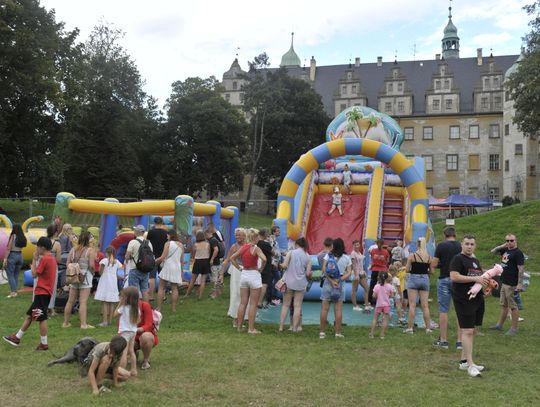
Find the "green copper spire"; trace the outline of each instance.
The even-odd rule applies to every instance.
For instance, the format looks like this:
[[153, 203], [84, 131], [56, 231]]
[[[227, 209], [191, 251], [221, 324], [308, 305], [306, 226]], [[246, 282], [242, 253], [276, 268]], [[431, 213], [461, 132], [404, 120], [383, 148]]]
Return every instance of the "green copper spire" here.
[[450, 5], [449, 9], [448, 22], [444, 30], [444, 35], [442, 41], [442, 55], [444, 59], [455, 59], [459, 58], [459, 38], [457, 34], [457, 30], [456, 26], [452, 23], [452, 8]]
[[294, 38], [294, 33], [295, 32], [291, 33], [291, 45], [289, 50], [283, 55], [281, 60], [280, 67], [298, 67], [302, 64], [301, 63], [300, 59], [294, 50], [293, 44]]

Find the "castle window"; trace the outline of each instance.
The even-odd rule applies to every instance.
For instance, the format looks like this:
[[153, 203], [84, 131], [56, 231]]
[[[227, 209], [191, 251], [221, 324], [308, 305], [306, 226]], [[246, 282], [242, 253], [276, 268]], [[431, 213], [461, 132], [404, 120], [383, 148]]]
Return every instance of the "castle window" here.
[[478, 139], [479, 137], [479, 126], [477, 125], [470, 125], [469, 128], [469, 139]]
[[509, 160], [505, 160], [504, 165], [504, 170], [505, 172], [509, 172], [510, 162]]
[[449, 131], [449, 138], [452, 139], [459, 139], [460, 137], [460, 127], [458, 126], [450, 126]]
[[484, 79], [484, 90], [489, 90], [490, 86], [489, 85], [489, 79], [490, 78], [486, 77]]
[[345, 104], [340, 104], [340, 110], [341, 112], [345, 110], [347, 107], [347, 105]]
[[403, 84], [404, 83], [400, 82], [397, 84], [398, 90], [398, 92], [402, 92], [403, 90]]
[[392, 110], [392, 103], [390, 102], [385, 102], [385, 112], [391, 112]]
[[490, 154], [489, 157], [489, 170], [492, 171], [496, 171], [500, 170], [500, 158], [499, 154]]
[[493, 201], [495, 201], [499, 199], [499, 188], [490, 188], [489, 191], [489, 199]]
[[434, 99], [433, 102], [433, 110], [435, 110], [439, 111], [440, 109], [440, 100], [438, 99]]
[[533, 176], [532, 177], [536, 176], [536, 166], [534, 165], [530, 165], [529, 168], [529, 176]]
[[441, 88], [441, 81], [439, 80], [435, 80], [435, 90], [440, 90]]
[[493, 80], [493, 85], [494, 89], [499, 89], [500, 83], [499, 77], [494, 77]]
[[446, 79], [445, 81], [444, 79], [444, 88], [445, 90], [449, 90], [450, 88], [450, 80]]
[[237, 90], [238, 88], [238, 83], [235, 81], [233, 81], [232, 86], [233, 84], [232, 88], [233, 86], [233, 90]]
[[499, 124], [490, 124], [489, 137], [492, 138], [498, 138], [500, 137]]
[[509, 124], [505, 124], [504, 129], [504, 135], [507, 136], [510, 134], [510, 128]]
[[399, 113], [403, 113], [405, 110], [405, 105], [404, 101], [398, 101], [398, 111]]
[[433, 140], [433, 127], [429, 126], [430, 127], [423, 127], [423, 139], [426, 140]]
[[352, 93], [355, 94], [357, 93], [357, 85], [352, 85]]
[[342, 88], [342, 95], [346, 95], [347, 93], [347, 86], [343, 85]]
[[481, 108], [484, 109], [488, 109], [488, 98], [486, 97], [482, 97], [481, 100]]
[[450, 187], [449, 190], [449, 195], [459, 195], [460, 193], [460, 188], [458, 187]]
[[502, 98], [499, 96], [495, 96], [494, 99], [494, 108], [497, 110], [502, 110]]
[[446, 99], [445, 104], [446, 106], [446, 110], [451, 110], [453, 106], [453, 100], [451, 99]]
[[391, 82], [387, 84], [387, 89], [389, 93], [393, 92], [393, 83]]
[[425, 165], [425, 170], [428, 171], [433, 171], [433, 155], [422, 155]]
[[408, 127], [404, 128], [404, 140], [413, 140], [414, 138], [414, 127]]
[[515, 144], [515, 155], [523, 155], [523, 144]]

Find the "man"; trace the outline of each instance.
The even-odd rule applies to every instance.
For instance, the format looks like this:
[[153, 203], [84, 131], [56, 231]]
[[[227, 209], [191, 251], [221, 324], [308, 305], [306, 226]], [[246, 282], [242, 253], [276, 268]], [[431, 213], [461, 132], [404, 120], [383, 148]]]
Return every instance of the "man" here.
[[258, 308], [267, 308], [268, 302], [266, 295], [268, 288], [272, 283], [273, 276], [272, 273], [272, 262], [268, 260], [272, 259], [272, 248], [271, 244], [267, 241], [268, 233], [267, 229], [264, 228], [259, 230], [259, 240], [257, 243], [257, 245], [262, 251], [267, 260], [264, 267], [261, 271], [262, 289], [261, 294], [259, 300]]
[[282, 253], [278, 243], [278, 239], [280, 235], [280, 227], [274, 225], [271, 229], [271, 234], [269, 238], [269, 242], [272, 248], [272, 259], [271, 264], [272, 270], [272, 281], [269, 288], [269, 292], [268, 296], [269, 306], [275, 306], [280, 304], [280, 299], [279, 299], [277, 290], [274, 285], [281, 279], [281, 273], [279, 269], [279, 265], [282, 260]]
[[[162, 255], [165, 243], [167, 242], [167, 229], [161, 217], [157, 216], [154, 219], [154, 227], [148, 232], [147, 237], [151, 244], [153, 248], [153, 252], [156, 259]], [[159, 268], [157, 264], [152, 272], [150, 272], [149, 279], [149, 300], [152, 301], [155, 292], [156, 284], [156, 278]]]
[[[219, 256], [219, 243], [218, 239], [214, 236], [215, 230], [209, 227], [205, 231], [205, 236], [210, 245], [210, 254], [211, 276], [211, 280], [214, 284], [214, 294], [217, 287], [220, 272], [221, 268], [221, 260], [222, 260]], [[206, 276], [201, 277], [205, 278]]]
[[[133, 229], [136, 238], [130, 241], [126, 250], [124, 265], [124, 269], [128, 271], [128, 286], [132, 286], [137, 287], [144, 301], [148, 301], [149, 297], [148, 293], [149, 285], [149, 273], [140, 271], [135, 267], [138, 260], [139, 250], [141, 245], [144, 241], [144, 235], [146, 228], [142, 225], [136, 225]], [[149, 242], [150, 249], [154, 250], [151, 243]]]
[[[456, 239], [455, 228], [449, 227], [443, 230], [445, 241], [437, 245], [432, 262], [432, 267], [441, 269], [437, 285], [437, 293], [439, 313], [439, 321], [440, 335], [439, 339], [434, 342], [434, 345], [444, 349], [448, 349], [448, 313], [452, 297], [452, 283], [450, 279], [449, 269], [450, 263], [453, 257], [461, 252], [461, 245]], [[458, 324], [457, 331], [457, 341], [456, 345], [457, 349], [462, 349], [461, 333]]]
[[484, 299], [482, 290], [474, 298], [470, 299], [468, 292], [476, 282], [486, 285], [489, 279], [483, 276], [483, 272], [478, 259], [473, 255], [476, 247], [476, 241], [474, 236], [468, 234], [463, 237], [461, 244], [461, 253], [454, 256], [450, 263], [449, 270], [452, 283], [452, 295], [459, 325], [461, 330], [463, 347], [459, 367], [460, 370], [467, 370], [470, 377], [478, 377], [485, 368], [479, 365], [474, 364], [472, 355], [473, 351], [474, 337], [476, 333], [475, 326], [482, 325], [484, 310]]
[[[371, 262], [370, 268], [371, 272], [371, 277], [369, 291], [369, 300], [372, 305], [376, 304], [373, 297], [373, 289], [377, 283], [379, 272], [384, 271], [388, 271], [388, 266], [390, 254], [387, 250], [383, 248], [384, 243], [384, 239], [378, 238], [376, 242], [376, 247], [371, 247], [369, 251]], [[372, 307], [367, 304], [364, 309], [366, 311], [371, 311]]]
[[524, 264], [524, 255], [517, 246], [517, 240], [515, 234], [507, 234], [504, 243], [492, 249], [490, 253], [502, 255], [501, 263], [503, 270], [501, 277], [500, 301], [501, 307], [501, 312], [499, 322], [489, 329], [501, 331], [506, 320], [509, 310], [512, 318], [511, 328], [505, 334], [513, 337], [518, 332], [519, 309], [514, 297], [514, 293], [523, 290]]

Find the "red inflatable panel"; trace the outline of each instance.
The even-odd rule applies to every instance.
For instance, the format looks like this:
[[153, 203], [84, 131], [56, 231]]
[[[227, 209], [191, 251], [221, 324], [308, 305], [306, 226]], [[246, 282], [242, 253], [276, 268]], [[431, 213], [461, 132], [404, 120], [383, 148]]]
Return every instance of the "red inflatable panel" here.
[[306, 235], [309, 247], [309, 254], [318, 254], [323, 248], [323, 242], [326, 237], [336, 238], [340, 237], [344, 240], [347, 253], [351, 253], [353, 240], [359, 240], [362, 244], [365, 213], [367, 197], [365, 194], [344, 195], [342, 203], [343, 212], [343, 216], [340, 215], [337, 209], [329, 216], [327, 214], [331, 207], [331, 194], [315, 194]]

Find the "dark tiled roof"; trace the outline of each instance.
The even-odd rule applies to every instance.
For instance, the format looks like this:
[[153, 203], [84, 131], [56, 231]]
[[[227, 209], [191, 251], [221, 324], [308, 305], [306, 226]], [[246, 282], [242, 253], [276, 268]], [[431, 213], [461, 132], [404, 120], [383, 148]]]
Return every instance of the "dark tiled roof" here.
[[[378, 96], [384, 85], [385, 77], [391, 77], [391, 68], [398, 66], [406, 79], [407, 87], [413, 91], [413, 115], [420, 115], [425, 114], [425, 92], [432, 87], [432, 76], [437, 73], [440, 60], [424, 60], [422, 61], [403, 61], [396, 64], [392, 62], [385, 62], [379, 67], [376, 63], [367, 63], [351, 67], [360, 79], [364, 91], [368, 99], [368, 106], [378, 110]], [[486, 72], [491, 57], [483, 57], [483, 66], [478, 66], [476, 57], [469, 58], [451, 59], [445, 60], [454, 79], [454, 86], [460, 89], [460, 113], [473, 113], [473, 89], [480, 84], [481, 73]], [[345, 65], [317, 66], [314, 88], [321, 96], [325, 111], [334, 118], [334, 103], [333, 98], [340, 80], [350, 65]], [[502, 76], [520, 55], [493, 56], [495, 71], [502, 71]], [[300, 77], [303, 68], [287, 68], [291, 76]], [[304, 69], [309, 72], [309, 66]]]

